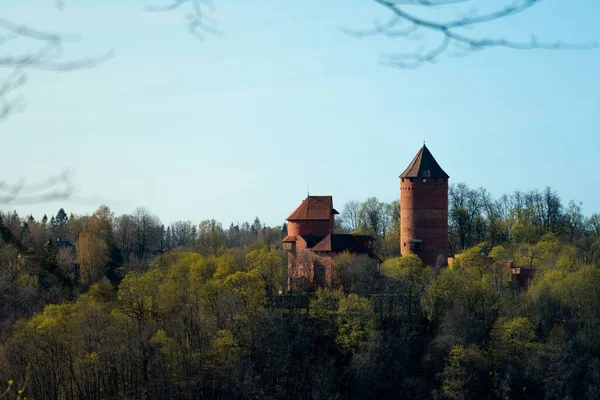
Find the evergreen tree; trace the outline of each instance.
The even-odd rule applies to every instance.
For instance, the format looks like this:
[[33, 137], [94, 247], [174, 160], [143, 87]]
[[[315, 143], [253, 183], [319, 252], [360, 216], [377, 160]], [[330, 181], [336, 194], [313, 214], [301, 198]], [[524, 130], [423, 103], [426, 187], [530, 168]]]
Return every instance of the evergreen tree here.
[[62, 208], [61, 207], [57, 213], [55, 220], [58, 225], [63, 225], [67, 223], [68, 217], [64, 209]]
[[259, 235], [261, 231], [262, 225], [260, 219], [257, 217], [256, 217], [252, 225], [251, 229], [254, 241], [259, 239]]
[[29, 222], [28, 220], [24, 220], [22, 221], [21, 230], [21, 237], [23, 237], [29, 233]]
[[165, 234], [164, 245], [166, 251], [172, 250], [173, 248], [173, 240], [171, 226], [167, 227]]

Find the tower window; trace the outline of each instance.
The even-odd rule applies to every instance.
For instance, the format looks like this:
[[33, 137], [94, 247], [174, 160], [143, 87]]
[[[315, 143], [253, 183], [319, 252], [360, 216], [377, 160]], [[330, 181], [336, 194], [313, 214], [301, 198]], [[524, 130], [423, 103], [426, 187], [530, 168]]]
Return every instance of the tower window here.
[[436, 178], [435, 177], [434, 182], [438, 182], [438, 179]]
[[410, 178], [410, 182], [413, 182], [413, 178]]
[[420, 252], [422, 249], [422, 240], [418, 239], [411, 239], [410, 241], [409, 239], [410, 247], [410, 251], [415, 252]]
[[402, 178], [401, 182], [404, 182], [404, 178]]
[[426, 183], [427, 181], [426, 177], [425, 179], [424, 177], [422, 180], [423, 183]]

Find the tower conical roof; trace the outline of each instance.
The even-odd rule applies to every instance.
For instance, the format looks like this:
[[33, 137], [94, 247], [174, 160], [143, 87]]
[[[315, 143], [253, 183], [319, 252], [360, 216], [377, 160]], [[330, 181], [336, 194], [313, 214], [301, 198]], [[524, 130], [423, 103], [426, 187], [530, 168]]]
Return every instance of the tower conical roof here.
[[400, 178], [449, 178], [449, 176], [439, 165], [427, 147], [424, 144], [404, 172], [400, 176]]

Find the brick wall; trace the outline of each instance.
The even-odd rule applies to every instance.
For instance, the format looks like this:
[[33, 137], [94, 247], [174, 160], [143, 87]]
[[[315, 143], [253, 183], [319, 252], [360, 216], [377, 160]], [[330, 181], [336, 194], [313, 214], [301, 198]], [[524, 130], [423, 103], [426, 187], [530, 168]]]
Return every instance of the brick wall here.
[[440, 179], [428, 178], [424, 181], [420, 178], [403, 178], [400, 183], [401, 191], [401, 236], [400, 243], [402, 255], [410, 254], [411, 239], [418, 239], [422, 240], [420, 252], [414, 252], [420, 257], [425, 265], [434, 266], [445, 266], [447, 262], [448, 210], [448, 179]]
[[326, 236], [331, 233], [333, 233], [333, 218], [330, 220], [315, 220], [293, 221], [288, 221], [288, 225], [287, 227], [289, 236], [309, 235], [320, 236]]

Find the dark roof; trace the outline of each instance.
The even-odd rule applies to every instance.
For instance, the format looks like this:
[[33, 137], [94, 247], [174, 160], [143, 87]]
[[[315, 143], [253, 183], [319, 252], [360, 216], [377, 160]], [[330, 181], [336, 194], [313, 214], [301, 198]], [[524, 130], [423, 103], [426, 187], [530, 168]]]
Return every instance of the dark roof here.
[[299, 238], [303, 240], [307, 244], [307, 248], [311, 248], [318, 243], [324, 238], [323, 236], [307, 235], [301, 235], [297, 236], [286, 236], [283, 240], [284, 243], [297, 242]]
[[45, 244], [56, 248], [72, 248], [76, 247], [70, 242], [65, 240], [63, 240], [58, 239], [54, 241], [52, 240], [47, 241]]
[[303, 239], [307, 244], [307, 248], [311, 248], [318, 243], [323, 239], [323, 236], [307, 235], [300, 235], [299, 237]]
[[313, 247], [311, 249], [312, 251], [331, 252], [340, 252], [348, 251], [352, 253], [365, 254], [371, 254], [371, 250], [364, 246], [358, 238], [351, 234], [329, 234]]
[[373, 241], [377, 239], [370, 235], [360, 234], [352, 234], [354, 237], [360, 240]]
[[427, 147], [424, 144], [404, 172], [400, 176], [400, 178], [450, 178], [439, 165]]
[[59, 248], [71, 248], [75, 247], [71, 242], [64, 240], [58, 240], [54, 242], [54, 245]]
[[308, 196], [301, 204], [287, 219], [292, 221], [297, 220], [328, 220], [331, 218], [331, 214], [339, 214], [333, 207], [333, 203], [332, 196]]

